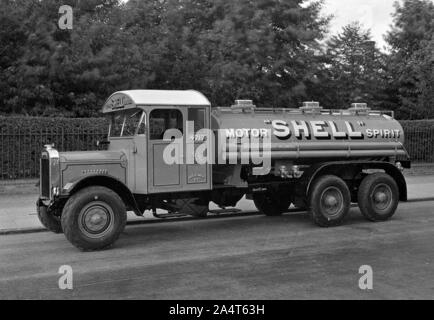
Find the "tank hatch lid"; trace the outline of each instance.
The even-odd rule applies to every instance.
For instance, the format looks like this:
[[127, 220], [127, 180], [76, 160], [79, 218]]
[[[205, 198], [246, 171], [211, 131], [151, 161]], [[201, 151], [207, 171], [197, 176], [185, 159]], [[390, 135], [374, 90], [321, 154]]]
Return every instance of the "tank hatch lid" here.
[[304, 113], [308, 113], [321, 114], [322, 109], [324, 109], [320, 106], [319, 102], [313, 101], [309, 101], [307, 102], [303, 102], [302, 107], [298, 108]]
[[372, 110], [368, 107], [367, 103], [352, 103], [350, 108], [348, 110], [353, 114], [370, 114], [368, 113]]
[[254, 105], [252, 100], [235, 100], [235, 105], [234, 103], [231, 107], [232, 110], [238, 110], [243, 111], [248, 110], [252, 111], [253, 110], [257, 107]]

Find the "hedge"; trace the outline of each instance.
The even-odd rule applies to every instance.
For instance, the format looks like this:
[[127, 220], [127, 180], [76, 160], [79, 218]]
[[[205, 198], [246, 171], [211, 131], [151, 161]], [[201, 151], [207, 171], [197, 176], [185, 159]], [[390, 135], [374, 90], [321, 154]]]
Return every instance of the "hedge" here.
[[39, 176], [39, 161], [40, 153], [44, 145], [50, 143], [54, 143], [56, 149], [62, 151], [97, 150], [96, 141], [101, 139], [107, 134], [108, 122], [105, 118], [54, 118], [32, 117], [0, 117], [0, 179], [33, 178]]
[[427, 129], [434, 129], [434, 119], [432, 120], [399, 120], [400, 123], [405, 131], [409, 129], [422, 129], [420, 130]]
[[58, 131], [65, 130], [63, 131], [84, 130], [107, 130], [108, 126], [108, 122], [106, 118], [73, 118], [39, 117], [24, 117], [14, 116], [10, 117], [0, 116], [0, 129], [5, 131], [14, 130], [30, 131], [37, 132], [41, 130], [48, 130]]
[[400, 121], [405, 133], [405, 146], [413, 162], [434, 163], [434, 120], [407, 120], [405, 121]]

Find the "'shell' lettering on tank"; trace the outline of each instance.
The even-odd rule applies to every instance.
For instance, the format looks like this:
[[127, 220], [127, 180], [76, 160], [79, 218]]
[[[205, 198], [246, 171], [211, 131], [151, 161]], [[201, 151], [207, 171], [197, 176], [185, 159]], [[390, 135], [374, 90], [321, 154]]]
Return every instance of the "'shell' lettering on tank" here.
[[397, 139], [401, 137], [401, 130], [397, 129], [390, 129], [384, 128], [380, 129], [374, 128], [365, 128], [366, 124], [362, 121], [357, 121], [357, 125], [349, 121], [345, 121], [338, 123], [334, 121], [322, 121], [320, 120], [314, 121], [294, 120], [287, 122], [283, 120], [264, 120], [265, 124], [272, 124], [272, 134], [282, 140], [289, 139], [292, 135], [298, 139], [312, 139], [312, 138], [329, 140], [334, 139], [338, 140], [343, 139], [359, 140], [367, 138], [370, 139], [380, 138], [387, 139]]

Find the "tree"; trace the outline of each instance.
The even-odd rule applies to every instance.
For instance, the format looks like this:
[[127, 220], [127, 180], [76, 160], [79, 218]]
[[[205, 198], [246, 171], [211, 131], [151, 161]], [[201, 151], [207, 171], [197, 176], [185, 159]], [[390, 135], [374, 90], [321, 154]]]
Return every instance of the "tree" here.
[[[12, 0], [0, 3], [7, 13], [5, 23], [11, 22], [11, 30], [5, 28], [5, 32], [15, 30], [15, 34], [0, 33], [6, 56], [1, 62], [2, 74], [0, 78], [0, 85], [3, 89], [0, 97], [1, 111], [7, 113], [20, 113], [34, 115], [95, 116], [109, 94], [117, 90], [141, 87], [146, 87], [148, 78], [146, 54], [142, 53], [133, 35], [123, 28], [124, 9], [118, 0], [67, 1], [49, 0]], [[61, 30], [56, 26], [59, 18], [58, 9], [61, 4], [73, 5], [74, 19], [74, 30]]]
[[[20, 113], [34, 115], [94, 116], [109, 94], [117, 90], [145, 88], [152, 89], [197, 89], [207, 95], [214, 105], [228, 105], [238, 98], [251, 98], [258, 106], [275, 107], [298, 106], [302, 100], [308, 99], [318, 80], [317, 73], [321, 66], [318, 54], [329, 18], [320, 18], [321, 1], [305, 5], [303, 0], [233, 0], [131, 0], [125, 3], [117, 0], [93, 0], [89, 1], [69, 0], [5, 0], [0, 2], [3, 28], [0, 32], [1, 67], [0, 86], [0, 111], [4, 113]], [[72, 5], [75, 20], [72, 30], [59, 30], [57, 24], [59, 17], [58, 9], [61, 4]]]
[[364, 30], [359, 22], [355, 22], [342, 28], [342, 32], [332, 37], [327, 43], [327, 78], [322, 91], [327, 94], [327, 104], [333, 104], [329, 107], [340, 108], [348, 108], [351, 102], [366, 102], [371, 108], [382, 108], [382, 103], [381, 94], [383, 89], [385, 69], [384, 62], [384, 56], [376, 46], [372, 38], [369, 30]]
[[246, 0], [228, 1], [221, 0], [216, 2], [214, 10], [219, 13], [211, 29], [206, 31], [200, 36], [201, 54], [208, 58], [209, 71], [206, 76], [205, 80], [208, 86], [209, 96], [218, 104], [231, 104], [234, 98], [252, 98], [259, 106], [268, 107], [298, 107], [300, 102], [309, 98], [308, 88], [316, 81], [316, 73], [319, 67], [319, 61], [316, 54], [320, 49], [319, 41], [323, 38], [329, 18], [320, 18], [319, 13], [322, 2], [316, 2], [306, 7], [301, 6], [303, 1], [296, 0], [286, 1], [271, 0], [251, 1]]
[[389, 91], [396, 94], [396, 109], [399, 116], [403, 118], [416, 119], [434, 117], [434, 106], [432, 102], [434, 101], [434, 40], [433, 36], [434, 32], [434, 2], [427, 0], [404, 0], [403, 4], [395, 3], [394, 24], [393, 28], [388, 34], [386, 39], [391, 48], [391, 56], [389, 62]]
[[328, 19], [319, 17], [321, 2], [315, 2], [304, 8], [301, 0], [262, 0], [258, 1], [242, 0], [229, 1], [219, 0], [166, 0], [143, 3], [139, 1], [129, 1], [129, 6], [134, 20], [126, 24], [130, 27], [139, 29], [146, 25], [146, 33], [141, 42], [145, 44], [147, 49], [159, 55], [154, 61], [155, 80], [152, 85], [154, 88], [169, 89], [177, 88], [182, 89], [194, 88], [203, 92], [208, 96], [214, 105], [228, 105], [238, 98], [251, 98], [260, 106], [275, 107], [296, 106], [308, 96], [307, 88], [309, 84], [315, 81], [315, 74], [318, 64], [315, 54], [319, 47], [318, 40], [322, 39]]

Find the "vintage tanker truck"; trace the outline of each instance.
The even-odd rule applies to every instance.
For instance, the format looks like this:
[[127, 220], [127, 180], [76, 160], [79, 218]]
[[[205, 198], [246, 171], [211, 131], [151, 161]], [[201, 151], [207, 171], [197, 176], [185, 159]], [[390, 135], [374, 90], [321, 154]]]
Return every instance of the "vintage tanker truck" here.
[[[233, 106], [212, 108], [206, 97], [196, 91], [131, 90], [114, 93], [106, 102], [102, 111], [110, 119], [107, 140], [98, 142], [108, 150], [79, 152], [59, 152], [51, 145], [45, 146], [40, 159], [40, 195], [36, 205], [41, 224], [51, 231], [64, 234], [71, 243], [82, 250], [96, 250], [108, 247], [116, 241], [126, 224], [127, 210], [141, 216], [148, 209], [157, 217], [180, 214], [206, 217], [211, 200], [221, 208], [234, 207], [244, 197], [253, 200], [259, 212], [269, 216], [275, 216], [287, 212], [291, 205], [308, 211], [314, 222], [321, 227], [330, 227], [342, 224], [349, 211], [351, 203], [358, 203], [361, 212], [369, 221], [385, 221], [395, 213], [399, 201], [407, 201], [406, 182], [401, 170], [410, 167], [409, 157], [403, 145], [404, 137], [403, 129], [391, 113], [371, 110], [364, 104], [354, 104], [345, 110], [325, 110], [315, 102], [305, 102], [301, 108], [289, 109], [257, 108], [248, 100], [238, 100]], [[201, 149], [204, 161], [191, 156]], [[165, 209], [167, 214], [157, 213], [157, 209]], [[171, 157], [178, 152], [178, 157]]]

